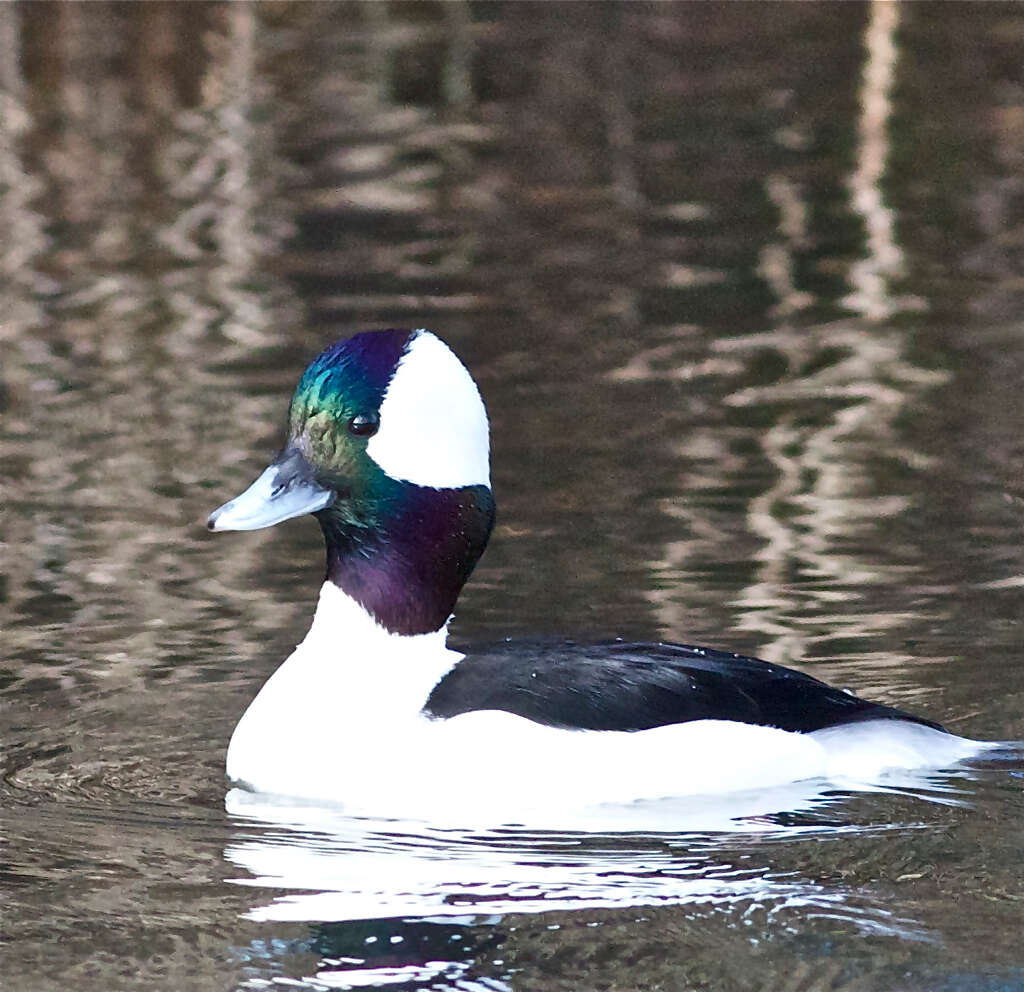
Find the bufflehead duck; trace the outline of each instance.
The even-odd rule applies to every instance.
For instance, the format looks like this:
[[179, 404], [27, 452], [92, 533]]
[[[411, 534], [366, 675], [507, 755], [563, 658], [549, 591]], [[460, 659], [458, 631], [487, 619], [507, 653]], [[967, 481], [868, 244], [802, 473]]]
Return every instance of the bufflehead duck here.
[[447, 627], [459, 593], [487, 545], [496, 509], [490, 488], [488, 420], [477, 385], [455, 354], [430, 331], [388, 330], [354, 335], [327, 348], [306, 368], [290, 403], [287, 443], [274, 461], [244, 493], [213, 512], [207, 524], [212, 531], [260, 529], [309, 512], [319, 521], [327, 547], [327, 573], [309, 634], [264, 686], [237, 724], [227, 751], [227, 775], [232, 781], [253, 791], [342, 803], [348, 809], [382, 815], [433, 815], [461, 802], [501, 822], [522, 822], [530, 812], [771, 787], [812, 778], [869, 785], [891, 770], [943, 767], [980, 752], [986, 745], [949, 734], [932, 721], [852, 695], [795, 670], [725, 652], [676, 644], [512, 642], [464, 655], [446, 647]]

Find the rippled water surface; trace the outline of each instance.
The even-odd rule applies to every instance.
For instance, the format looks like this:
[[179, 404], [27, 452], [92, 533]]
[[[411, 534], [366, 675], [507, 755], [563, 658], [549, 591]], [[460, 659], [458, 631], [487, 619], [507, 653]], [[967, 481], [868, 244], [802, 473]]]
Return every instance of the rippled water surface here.
[[658, 832], [615, 823], [601, 832], [456, 831], [226, 794], [223, 753], [237, 716], [307, 627], [322, 569], [319, 531], [309, 519], [254, 534], [207, 535], [205, 514], [249, 483], [278, 444], [288, 397], [303, 364], [336, 335], [381, 326], [430, 326], [473, 368], [491, 412], [499, 527], [458, 608], [455, 640], [548, 634], [679, 639], [750, 652], [936, 718], [963, 735], [1024, 740], [1024, 11], [1016, 4], [7, 4], [0, 7], [0, 457], [2, 520], [3, 976], [10, 989], [358, 988], [1024, 990], [1024, 768], [1018, 756], [856, 797], [812, 790], [667, 805]]

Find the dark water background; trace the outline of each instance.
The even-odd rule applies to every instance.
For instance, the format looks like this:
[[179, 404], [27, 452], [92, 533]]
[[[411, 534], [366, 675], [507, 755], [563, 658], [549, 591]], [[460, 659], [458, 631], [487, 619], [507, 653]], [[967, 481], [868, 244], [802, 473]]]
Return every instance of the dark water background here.
[[209, 537], [201, 526], [208, 511], [249, 483], [278, 443], [288, 396], [302, 365], [334, 336], [379, 326], [430, 326], [453, 345], [478, 377], [492, 416], [498, 530], [457, 611], [457, 639], [545, 633], [666, 637], [751, 652], [930, 715], [967, 736], [1024, 740], [1024, 8], [1017, 4], [5, 4], [0, 7], [0, 297], [2, 530], [3, 986], [16, 991], [360, 986], [480, 990], [675, 989], [1024, 990], [1024, 802], [1019, 765], [934, 782], [959, 794], [843, 796], [817, 814], [668, 836], [466, 835], [343, 819], [305, 829], [224, 810], [223, 750], [237, 716], [307, 627], [322, 569], [318, 529], [306, 519], [263, 533]]

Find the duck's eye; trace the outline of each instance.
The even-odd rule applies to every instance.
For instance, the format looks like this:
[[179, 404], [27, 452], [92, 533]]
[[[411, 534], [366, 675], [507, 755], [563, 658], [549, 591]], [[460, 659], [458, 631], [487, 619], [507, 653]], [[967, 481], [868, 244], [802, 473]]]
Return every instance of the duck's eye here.
[[348, 430], [351, 435], [364, 438], [373, 436], [379, 430], [379, 418], [375, 415], [367, 415], [359, 414], [350, 419], [348, 425]]

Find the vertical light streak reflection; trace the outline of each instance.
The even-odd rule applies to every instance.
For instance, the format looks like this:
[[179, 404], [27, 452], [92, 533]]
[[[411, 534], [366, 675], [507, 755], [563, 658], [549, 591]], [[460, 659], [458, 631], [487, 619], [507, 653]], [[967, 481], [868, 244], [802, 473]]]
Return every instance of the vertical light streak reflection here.
[[35, 300], [35, 294], [47, 290], [49, 282], [36, 270], [35, 263], [48, 247], [41, 216], [32, 207], [33, 201], [42, 193], [43, 185], [37, 177], [30, 175], [22, 160], [21, 145], [33, 122], [26, 105], [21, 60], [21, 29], [19, 11], [15, 4], [2, 4], [0, 8], [0, 227], [6, 234], [0, 241], [0, 276], [3, 280], [3, 304], [0, 308], [0, 340], [13, 341], [22, 337], [22, 331], [42, 323], [43, 313]]
[[268, 242], [257, 228], [256, 207], [261, 190], [253, 178], [256, 135], [251, 117], [256, 96], [256, 11], [251, 4], [233, 4], [221, 9], [216, 28], [205, 34], [207, 56], [201, 90], [202, 105], [198, 114], [182, 107], [174, 120], [178, 138], [167, 151], [165, 167], [171, 194], [181, 206], [175, 218], [157, 234], [161, 243], [177, 260], [197, 261], [210, 254], [204, 245], [205, 230], [212, 232], [217, 250], [209, 276], [208, 301], [195, 294], [194, 280], [187, 269], [173, 269], [164, 280], [169, 308], [179, 318], [176, 351], [188, 350], [188, 342], [204, 337], [212, 324], [220, 322], [226, 338], [245, 348], [265, 346], [273, 340], [263, 298], [249, 287]]
[[[758, 252], [758, 272], [776, 298], [768, 313], [774, 325], [763, 333], [720, 338], [710, 343], [717, 360], [739, 360], [745, 367], [767, 352], [784, 360], [784, 371], [775, 382], [738, 388], [723, 398], [728, 406], [762, 409], [771, 422], [752, 435], [774, 474], [772, 483], [746, 503], [746, 530], [761, 542], [751, 554], [754, 571], [733, 602], [737, 628], [761, 635], [758, 652], [769, 660], [790, 663], [822, 655], [822, 646], [838, 637], [869, 642], [905, 621], [898, 611], [878, 605], [879, 590], [905, 580], [908, 566], [864, 550], [882, 519], [907, 512], [911, 505], [906, 493], [880, 487], [872, 480], [871, 465], [880, 459], [898, 461], [915, 470], [928, 462], [924, 455], [906, 447], [896, 424], [917, 395], [945, 379], [942, 373], [918, 367], [908, 360], [905, 331], [878, 323], [915, 302], [893, 296], [890, 283], [901, 271], [903, 255], [895, 240], [894, 214], [883, 202], [881, 189], [890, 151], [888, 125], [893, 112], [892, 93], [898, 58], [895, 42], [900, 13], [895, 3], [874, 2], [865, 40], [866, 62], [861, 77], [861, 113], [857, 120], [857, 167], [847, 182], [851, 214], [863, 220], [867, 255], [849, 268], [852, 293], [844, 302], [859, 318], [810, 326], [798, 317], [817, 301], [798, 285], [794, 257], [807, 243], [810, 208], [800, 184], [777, 172], [765, 179], [765, 195], [777, 210], [777, 229]], [[730, 561], [729, 523], [716, 524], [707, 506], [687, 509], [683, 498], [665, 507], [670, 516], [684, 519], [691, 538], [667, 545], [662, 559], [651, 564], [661, 581], [651, 596], [665, 630], [685, 635], [687, 578], [701, 561]], [[698, 463], [714, 463], [712, 490], [733, 474], [751, 471], [747, 461], [731, 466], [714, 436], [691, 440], [688, 452]], [[902, 664], [906, 659], [888, 650], [863, 654], [875, 669]]]
[[[743, 390], [728, 399], [734, 405], [818, 398], [841, 404], [826, 422], [816, 427], [792, 428], [792, 414], [783, 412], [762, 439], [763, 450], [779, 474], [776, 483], [749, 505], [748, 526], [767, 541], [756, 557], [759, 577], [740, 595], [741, 628], [760, 631], [773, 639], [764, 652], [772, 661], [795, 661], [809, 654], [823, 622], [850, 636], [871, 635], [900, 621], [897, 615], [869, 614], [856, 605], [858, 587], [892, 582], [892, 569], [840, 550], [852, 535], [869, 527], [876, 518], [905, 512], [909, 504], [902, 494], [865, 491], [861, 474], [873, 443], [877, 452], [918, 467], [923, 460], [919, 453], [900, 449], [893, 427], [912, 394], [944, 378], [907, 362], [903, 334], [873, 327], [912, 302], [892, 296], [891, 283], [902, 271], [903, 253], [895, 241], [894, 213], [884, 202], [881, 186], [890, 151], [889, 124], [893, 111], [892, 93], [899, 53], [896, 43], [900, 7], [891, 0], [874, 0], [865, 36], [866, 59], [860, 82], [860, 115], [857, 122], [857, 167], [847, 182], [852, 212], [863, 220], [867, 253], [850, 267], [849, 280], [854, 290], [843, 302], [866, 323], [809, 328], [801, 333], [782, 327], [770, 336], [789, 361], [790, 378], [766, 389]], [[784, 260], [762, 254], [762, 272], [781, 300], [774, 311], [785, 320], [801, 307]], [[790, 244], [799, 233], [800, 212], [788, 207], [791, 190], [777, 183], [767, 190], [779, 210], [782, 244]], [[803, 363], [831, 347], [843, 356], [808, 376], [797, 371]], [[801, 616], [810, 606], [812, 617]]]
[[864, 41], [867, 56], [861, 77], [860, 110], [857, 132], [857, 168], [848, 180], [852, 209], [863, 221], [866, 234], [866, 254], [851, 266], [848, 278], [854, 290], [843, 300], [844, 305], [871, 321], [883, 321], [906, 306], [908, 301], [900, 301], [893, 297], [890, 283], [903, 271], [903, 255], [894, 238], [894, 212], [885, 202], [881, 188], [890, 149], [889, 125], [893, 106], [892, 91], [899, 54], [895, 36], [899, 25], [900, 9], [896, 0], [873, 0]]
[[[800, 538], [790, 519], [772, 511], [800, 495], [804, 473], [799, 456], [801, 432], [792, 425], [793, 413], [787, 410], [761, 437], [761, 447], [777, 473], [772, 485], [751, 500], [747, 512], [748, 528], [765, 542], [756, 552], [757, 580], [740, 591], [737, 606], [753, 605], [759, 631], [772, 638], [768, 653], [775, 660], [799, 660], [806, 652], [805, 637], [787, 621], [787, 616], [799, 603], [787, 585], [791, 562], [800, 555]], [[789, 369], [801, 368], [818, 350], [813, 335], [793, 331], [791, 320], [815, 302], [814, 295], [796, 288], [794, 254], [807, 244], [808, 209], [801, 187], [779, 172], [765, 178], [765, 193], [778, 212], [778, 239], [765, 245], [760, 251], [758, 272], [772, 290], [778, 302], [768, 312], [780, 321], [780, 329], [788, 333], [776, 335], [777, 349], [785, 355]], [[748, 626], [752, 614], [747, 611], [741, 626]]]
[[472, 72], [472, 59], [474, 52], [472, 36], [472, 14], [466, 0], [449, 0], [443, 7], [444, 20], [450, 39], [442, 69], [442, 88], [446, 105], [454, 111], [465, 112], [472, 106], [474, 99]]
[[[632, 36], [628, 23], [625, 30], [619, 30], [607, 53], [604, 110], [610, 169], [610, 186], [618, 211], [616, 234], [625, 251], [638, 252], [641, 244], [641, 218], [647, 210], [641, 185], [637, 134], [638, 126], [632, 102], [634, 73], [631, 69], [629, 40]], [[624, 279], [612, 289], [609, 304], [625, 335], [635, 335], [639, 329], [641, 320], [640, 294], [636, 285]], [[621, 22], [625, 15], [622, 7], [616, 6], [608, 9], [608, 15]]]
[[778, 172], [768, 176], [765, 181], [765, 191], [770, 202], [776, 207], [779, 217], [779, 240], [765, 245], [761, 250], [758, 272], [772, 290], [778, 301], [769, 313], [786, 320], [815, 303], [813, 294], [797, 289], [794, 272], [794, 253], [807, 244], [806, 232], [808, 211], [800, 186]]
[[247, 346], [266, 344], [266, 314], [259, 297], [241, 288], [257, 267], [260, 245], [255, 235], [256, 188], [252, 180], [252, 163], [254, 132], [251, 122], [253, 93], [255, 84], [255, 12], [251, 4], [232, 4], [227, 8], [228, 30], [218, 39], [224, 48], [213, 61], [224, 66], [223, 86], [225, 98], [217, 104], [216, 125], [221, 137], [224, 169], [219, 191], [222, 205], [216, 216], [215, 226], [222, 261], [211, 276], [215, 296], [224, 302], [226, 313], [230, 315], [225, 330], [229, 337]]

